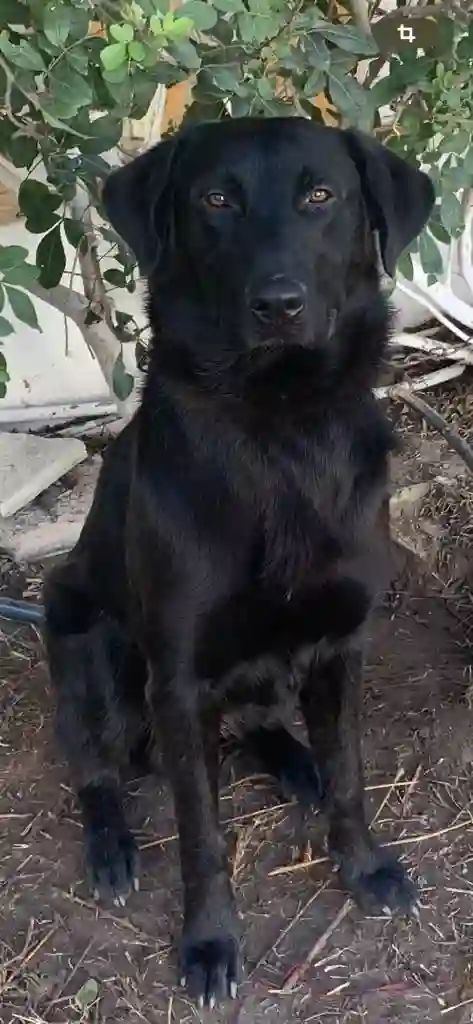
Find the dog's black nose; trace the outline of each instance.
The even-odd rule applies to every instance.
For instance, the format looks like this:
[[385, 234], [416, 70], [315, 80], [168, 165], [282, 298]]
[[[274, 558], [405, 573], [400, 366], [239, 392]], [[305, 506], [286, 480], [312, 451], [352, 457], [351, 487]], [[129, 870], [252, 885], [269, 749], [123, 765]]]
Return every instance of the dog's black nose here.
[[304, 287], [297, 282], [278, 275], [262, 283], [250, 296], [250, 308], [253, 315], [262, 323], [268, 324], [285, 320], [295, 319], [304, 309], [306, 300]]

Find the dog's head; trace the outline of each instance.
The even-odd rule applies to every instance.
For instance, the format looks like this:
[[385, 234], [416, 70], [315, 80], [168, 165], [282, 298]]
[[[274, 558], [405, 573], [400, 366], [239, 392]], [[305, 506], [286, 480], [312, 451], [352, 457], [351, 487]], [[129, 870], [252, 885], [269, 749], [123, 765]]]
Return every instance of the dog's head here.
[[328, 345], [339, 317], [360, 287], [378, 288], [376, 235], [386, 271], [392, 275], [399, 255], [422, 229], [433, 205], [434, 193], [430, 179], [369, 137], [355, 131], [328, 128], [304, 119], [240, 119], [191, 126], [160, 144], [110, 176], [104, 188], [103, 204], [111, 223], [135, 253], [142, 272], [148, 276], [158, 322], [175, 337], [199, 328], [209, 338], [219, 336], [229, 355], [289, 345], [308, 348]]

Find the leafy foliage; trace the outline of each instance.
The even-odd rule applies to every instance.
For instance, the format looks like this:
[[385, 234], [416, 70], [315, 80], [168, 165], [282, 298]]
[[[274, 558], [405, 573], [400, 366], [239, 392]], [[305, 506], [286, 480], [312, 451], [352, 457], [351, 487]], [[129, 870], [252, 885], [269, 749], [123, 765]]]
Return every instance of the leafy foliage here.
[[[322, 121], [328, 109], [332, 122], [373, 130], [398, 152], [428, 166], [437, 185], [439, 198], [432, 222], [417, 246], [424, 269], [433, 276], [443, 271], [438, 242], [447, 242], [462, 231], [465, 191], [473, 185], [473, 31], [463, 22], [455, 27], [451, 18], [441, 18], [424, 55], [418, 56], [408, 46], [390, 58], [390, 75], [380, 80], [375, 79], [385, 59], [383, 32], [367, 35], [354, 22], [349, 12], [327, 0], [316, 5], [309, 0], [186, 0], [174, 11], [168, 0], [0, 0], [0, 153], [25, 173], [18, 200], [28, 231], [39, 236], [34, 265], [21, 247], [0, 247], [0, 338], [11, 332], [16, 318], [39, 330], [34, 307], [26, 292], [39, 286], [52, 290], [63, 280], [66, 264], [66, 241], [83, 258], [102, 236], [116, 265], [101, 276], [105, 295], [110, 288], [134, 291], [137, 272], [132, 258], [115, 234], [100, 221], [100, 189], [126, 119], [144, 117], [159, 85], [169, 86], [192, 79], [192, 102], [184, 118], [190, 120], [233, 116], [298, 114]], [[131, 340], [142, 347], [139, 329], [130, 315], [114, 310], [110, 324], [121, 342]], [[73, 206], [78, 193], [85, 195], [93, 216], [94, 239]], [[115, 391], [123, 398], [132, 384], [120, 356], [114, 372]], [[395, 114], [394, 125], [386, 129], [378, 111], [389, 104]], [[7, 382], [7, 371], [0, 358], [0, 395]], [[409, 253], [400, 266], [407, 277], [413, 272]], [[445, 157], [441, 169], [437, 165], [439, 152]]]

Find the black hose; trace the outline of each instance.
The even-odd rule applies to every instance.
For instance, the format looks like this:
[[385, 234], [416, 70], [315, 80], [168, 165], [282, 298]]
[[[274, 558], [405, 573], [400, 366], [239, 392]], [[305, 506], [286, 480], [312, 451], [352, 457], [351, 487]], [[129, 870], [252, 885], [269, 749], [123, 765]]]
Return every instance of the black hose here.
[[42, 624], [44, 619], [44, 605], [35, 604], [25, 601], [0, 597], [0, 617], [10, 620], [15, 621], [32, 624]]

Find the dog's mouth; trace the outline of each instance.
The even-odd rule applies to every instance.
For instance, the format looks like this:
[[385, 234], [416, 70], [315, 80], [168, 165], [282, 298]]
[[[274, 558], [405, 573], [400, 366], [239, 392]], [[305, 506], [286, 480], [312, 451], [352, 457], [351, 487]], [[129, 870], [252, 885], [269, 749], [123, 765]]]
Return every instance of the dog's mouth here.
[[273, 325], [250, 340], [250, 352], [263, 360], [276, 358], [282, 353], [306, 349], [320, 349], [327, 345], [335, 333], [338, 317], [338, 310], [334, 308], [322, 317], [322, 322], [312, 325], [307, 324], [290, 326], [284, 325]]

